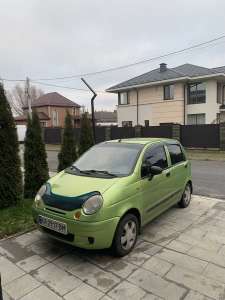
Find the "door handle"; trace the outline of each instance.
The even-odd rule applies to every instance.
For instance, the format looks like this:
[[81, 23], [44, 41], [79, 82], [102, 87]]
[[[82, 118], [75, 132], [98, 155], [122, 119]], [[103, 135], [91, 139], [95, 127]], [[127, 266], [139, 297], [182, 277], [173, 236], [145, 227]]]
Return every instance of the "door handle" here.
[[166, 172], [166, 177], [169, 177], [170, 176], [170, 172], [168, 172], [167, 174]]
[[186, 169], [188, 164], [187, 165], [187, 162], [184, 166]]

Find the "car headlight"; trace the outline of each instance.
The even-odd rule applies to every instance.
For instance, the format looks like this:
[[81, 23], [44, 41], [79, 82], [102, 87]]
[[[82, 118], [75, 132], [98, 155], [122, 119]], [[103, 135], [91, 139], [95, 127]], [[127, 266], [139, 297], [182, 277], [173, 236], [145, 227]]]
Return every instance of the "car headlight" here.
[[103, 203], [103, 199], [101, 195], [93, 195], [95, 196], [91, 196], [88, 200], [86, 200], [82, 207], [85, 214], [90, 215], [96, 213], [101, 207]]
[[42, 185], [38, 192], [37, 193], [35, 197], [34, 203], [35, 201], [36, 206], [40, 205], [41, 201], [42, 201], [42, 197], [45, 193], [47, 189], [46, 185]]

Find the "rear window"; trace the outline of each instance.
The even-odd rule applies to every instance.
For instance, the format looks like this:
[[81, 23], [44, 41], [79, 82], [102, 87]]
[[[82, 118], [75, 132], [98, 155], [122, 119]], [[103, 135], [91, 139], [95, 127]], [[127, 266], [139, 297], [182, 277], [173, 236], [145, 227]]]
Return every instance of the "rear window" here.
[[171, 160], [172, 165], [174, 165], [178, 163], [186, 160], [185, 157], [185, 156], [180, 146], [181, 145], [175, 144], [167, 144], [167, 147], [170, 154]]

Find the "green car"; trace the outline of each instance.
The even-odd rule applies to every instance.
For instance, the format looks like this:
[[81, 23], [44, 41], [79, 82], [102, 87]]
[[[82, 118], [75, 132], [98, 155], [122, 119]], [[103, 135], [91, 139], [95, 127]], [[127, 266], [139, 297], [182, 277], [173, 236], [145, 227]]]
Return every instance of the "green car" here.
[[86, 152], [70, 167], [59, 173], [42, 186], [36, 196], [33, 207], [33, 217], [40, 230], [61, 241], [86, 249], [95, 249], [112, 248], [117, 256], [123, 256], [129, 253], [133, 248], [136, 242], [138, 233], [143, 226], [169, 208], [177, 203], [183, 208], [189, 205], [192, 192], [191, 167], [184, 150], [180, 143], [176, 140], [157, 138], [136, 138], [134, 139], [121, 139], [104, 142], [94, 146]]

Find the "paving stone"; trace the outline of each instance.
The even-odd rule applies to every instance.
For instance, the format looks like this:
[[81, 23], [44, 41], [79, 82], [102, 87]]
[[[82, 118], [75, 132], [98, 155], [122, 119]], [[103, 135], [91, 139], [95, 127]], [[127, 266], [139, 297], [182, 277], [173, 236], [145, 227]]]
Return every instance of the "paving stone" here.
[[12, 281], [6, 285], [5, 285], [4, 289], [5, 289], [9, 296], [16, 300], [22, 297], [30, 292], [34, 289], [41, 285], [41, 283], [36, 280], [31, 276], [27, 274], [19, 278]]
[[163, 300], [163, 298], [156, 296], [152, 294], [147, 293], [142, 299], [143, 300]]
[[37, 230], [33, 231], [32, 231], [21, 235], [15, 238], [15, 242], [16, 242], [22, 246], [25, 247], [33, 243], [38, 241], [39, 239], [40, 241], [41, 234], [40, 236], [41, 232], [40, 234]]
[[3, 300], [11, 300], [11, 297], [3, 290], [2, 292]]
[[62, 297], [60, 297], [48, 288], [47, 287], [42, 285], [43, 286], [41, 286], [34, 290], [30, 293], [21, 298], [21, 300], [55, 300], [62, 300]]
[[203, 275], [205, 276], [221, 282], [225, 284], [225, 268], [220, 267], [213, 264], [209, 263], [204, 271]]
[[138, 287], [128, 282], [124, 281], [113, 289], [114, 290], [110, 291], [109, 295], [112, 299], [119, 300], [129, 299], [130, 300], [138, 300], [143, 298], [146, 293], [145, 291]]
[[43, 283], [47, 284], [48, 286], [56, 292], [61, 295], [63, 295], [71, 291], [77, 287], [82, 284], [81, 280], [69, 274], [63, 270], [51, 263], [50, 263], [46, 265], [35, 271], [34, 270], [34, 275], [36, 279], [37, 279]]
[[106, 295], [102, 298], [100, 299], [103, 300], [111, 300], [113, 299]]
[[121, 259], [115, 263], [112, 263], [108, 268], [107, 266], [106, 270], [111, 272], [120, 277], [125, 278], [135, 271], [138, 267], [137, 266], [130, 263], [124, 260]]
[[85, 262], [83, 258], [78, 256], [78, 254], [73, 252], [74, 253], [69, 253], [60, 257], [55, 260], [54, 259], [54, 264], [67, 271], [74, 267], [79, 265]]
[[153, 256], [154, 255], [162, 249], [162, 246], [160, 246], [153, 244], [149, 242], [141, 242], [135, 249], [136, 252], [144, 252], [145, 254]]
[[3, 286], [11, 281], [12, 281], [20, 277], [25, 274], [23, 271], [14, 264], [8, 260], [8, 259], [4, 257], [0, 257], [0, 271], [1, 275], [2, 283]]
[[17, 265], [18, 266], [28, 273], [48, 263], [48, 261], [37, 255], [34, 255], [18, 262]]
[[86, 300], [90, 299], [93, 300], [97, 300], [103, 297], [104, 295], [103, 293], [92, 287], [84, 283], [77, 288], [71, 292], [69, 293], [64, 296], [65, 300], [75, 300], [73, 299], [80, 300]]
[[211, 251], [206, 250], [199, 247], [194, 246], [193, 248], [188, 251], [188, 255], [199, 258], [206, 261], [214, 263], [223, 267], [225, 267], [225, 256], [218, 254], [217, 252]]
[[167, 261], [171, 263], [190, 270], [200, 274], [200, 272], [201, 274], [207, 265], [207, 262], [194, 258], [185, 254], [165, 249], [164, 248], [161, 252], [156, 254], [155, 257], [160, 258]]
[[138, 247], [134, 249], [133, 250], [130, 254], [129, 254], [123, 258], [125, 260], [129, 262], [138, 266], [142, 265], [145, 261], [149, 259], [150, 256], [139, 250]]
[[206, 277], [176, 266], [175, 266], [167, 273], [166, 278], [181, 284], [206, 296], [210, 297], [214, 299], [220, 299], [224, 294], [225, 289], [225, 285], [214, 280], [210, 279]]
[[185, 253], [192, 248], [192, 245], [189, 244], [178, 240], [173, 240], [173, 241], [169, 243], [166, 247], [173, 250], [180, 252]]
[[198, 293], [199, 292], [194, 291], [190, 291], [184, 299], [185, 300], [210, 300], [210, 298], [208, 298], [208, 297]]
[[146, 269], [147, 269], [152, 272], [161, 276], [164, 276], [169, 270], [172, 266], [172, 264], [166, 261], [159, 258], [153, 256], [141, 266]]
[[98, 266], [102, 268], [105, 268], [112, 264], [112, 261], [117, 261], [119, 260], [111, 256], [107, 255], [104, 253], [100, 254], [89, 254], [87, 258], [90, 262], [92, 262]]
[[160, 297], [165, 298], [168, 300], [177, 300], [184, 296], [186, 292], [187, 292], [185, 288], [179, 286], [174, 283], [169, 282], [166, 280], [156, 275], [149, 271], [139, 268], [139, 269], [135, 271], [132, 275], [129, 276], [127, 280], [136, 285], [151, 293]]
[[109, 272], [107, 272], [92, 264], [88, 262], [84, 262], [84, 263], [74, 267], [69, 270], [69, 272], [73, 274], [82, 280], [104, 292], [106, 292], [120, 282], [120, 279], [116, 276]]
[[162, 234], [153, 234], [150, 232], [146, 230], [145, 230], [142, 235], [143, 239], [149, 242], [155, 243], [156, 244], [160, 246], [165, 246], [171, 242], [172, 240], [176, 239], [179, 235], [179, 233], [178, 232], [174, 232], [173, 234], [167, 236]]

